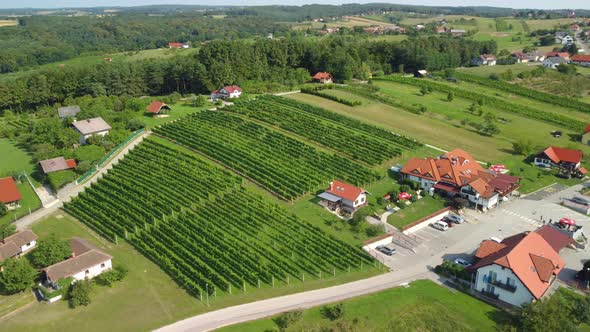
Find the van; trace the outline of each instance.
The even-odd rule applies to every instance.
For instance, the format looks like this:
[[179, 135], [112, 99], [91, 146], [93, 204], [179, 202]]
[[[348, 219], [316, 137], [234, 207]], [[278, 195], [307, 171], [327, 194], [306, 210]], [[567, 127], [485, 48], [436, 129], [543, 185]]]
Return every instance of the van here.
[[445, 231], [449, 228], [448, 224], [442, 221], [437, 221], [431, 224], [432, 227], [441, 231]]

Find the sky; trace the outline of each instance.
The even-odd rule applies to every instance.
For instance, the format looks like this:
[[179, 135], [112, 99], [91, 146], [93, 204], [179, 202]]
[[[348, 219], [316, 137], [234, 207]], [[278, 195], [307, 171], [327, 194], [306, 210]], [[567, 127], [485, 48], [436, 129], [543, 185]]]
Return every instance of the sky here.
[[300, 5], [312, 3], [330, 4], [363, 3], [370, 3], [383, 2], [401, 4], [443, 6], [486, 6], [518, 8], [561, 9], [567, 8], [586, 9], [590, 9], [590, 0], [522, 0], [518, 1], [510, 0], [406, 0], [386, 1], [372, 0], [368, 1], [358, 0], [291, 0], [287, 2], [283, 0], [235, 0], [231, 1], [223, 0], [17, 0], [0, 0], [0, 8], [50, 8], [73, 7], [120, 6], [135, 6], [155, 4], [185, 4], [208, 5], [270, 5], [274, 4], [281, 5], [287, 4], [292, 5]]

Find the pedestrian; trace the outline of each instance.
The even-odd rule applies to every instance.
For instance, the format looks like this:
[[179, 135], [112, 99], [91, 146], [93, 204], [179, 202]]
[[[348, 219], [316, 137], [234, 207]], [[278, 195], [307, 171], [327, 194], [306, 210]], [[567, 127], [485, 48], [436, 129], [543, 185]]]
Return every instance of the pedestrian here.
[[549, 222], [549, 224], [552, 224], [552, 219], [550, 217]]

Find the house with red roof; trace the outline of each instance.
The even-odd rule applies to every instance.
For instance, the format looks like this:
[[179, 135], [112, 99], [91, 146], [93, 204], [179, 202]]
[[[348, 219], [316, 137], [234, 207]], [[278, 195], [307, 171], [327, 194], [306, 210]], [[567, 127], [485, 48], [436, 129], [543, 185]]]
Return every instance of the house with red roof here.
[[570, 61], [573, 65], [574, 64], [586, 67], [590, 67], [590, 55], [585, 55], [577, 54], [573, 56], [572, 57]]
[[155, 116], [168, 113], [168, 111], [171, 111], [171, 108], [166, 104], [162, 102], [158, 101], [152, 101], [148, 107], [147, 105], [146, 112], [151, 114]]
[[517, 63], [527, 63], [529, 62], [529, 58], [526, 53], [519, 51], [520, 52], [516, 52], [512, 53], [512, 57], [514, 58]]
[[571, 241], [550, 229], [540, 228], [544, 231], [526, 232], [514, 235], [499, 242], [492, 240], [483, 240], [475, 254], [477, 262], [468, 269], [476, 272], [473, 288], [485, 296], [493, 298], [513, 305], [518, 306], [538, 300], [543, 297], [566, 264], [557, 252]]
[[469, 153], [460, 149], [456, 149], [436, 158], [411, 158], [400, 171], [402, 179], [408, 180], [419, 183], [421, 188], [432, 194], [436, 192], [444, 196], [452, 198], [458, 197], [466, 199], [478, 209], [487, 210], [497, 205], [500, 200], [506, 200], [519, 186], [519, 178], [484, 169]]
[[333, 83], [333, 77], [330, 73], [326, 72], [317, 72], [312, 78], [313, 82], [317, 83], [326, 84]]
[[568, 52], [561, 52], [551, 51], [553, 52], [549, 52], [546, 54], [546, 58], [557, 57], [559, 57], [563, 58], [568, 61], [570, 60], [570, 56]]
[[366, 199], [367, 191], [361, 188], [339, 180], [335, 180], [330, 183], [330, 187], [317, 197], [321, 198], [320, 205], [324, 206], [330, 210], [337, 212], [340, 210], [351, 214], [360, 208], [368, 204]]
[[168, 48], [177, 48], [175, 49], [186, 48], [184, 49], [190, 48], [190, 45], [186, 43], [175, 42], [171, 42], [169, 43], [168, 44]]
[[557, 147], [555, 146], [550, 146], [536, 155], [533, 162], [535, 166], [546, 168], [557, 167], [562, 174], [569, 176], [573, 175], [578, 176], [583, 176], [587, 174], [587, 170], [583, 167], [581, 165], [583, 154], [582, 150], [577, 150]]
[[211, 99], [212, 101], [216, 101], [219, 99], [223, 99], [223, 100], [231, 98], [238, 98], [240, 97], [242, 93], [242, 89], [237, 85], [232, 85], [230, 86], [225, 86], [220, 89], [216, 90], [211, 93]]
[[9, 210], [15, 209], [20, 207], [20, 202], [22, 197], [17, 187], [13, 177], [7, 177], [3, 178], [0, 178], [0, 204], [4, 204], [5, 207]]

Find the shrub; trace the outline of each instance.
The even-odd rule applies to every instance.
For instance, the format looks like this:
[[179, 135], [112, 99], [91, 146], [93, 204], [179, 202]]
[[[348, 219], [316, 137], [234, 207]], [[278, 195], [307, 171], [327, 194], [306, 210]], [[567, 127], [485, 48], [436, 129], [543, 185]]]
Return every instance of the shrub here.
[[368, 225], [365, 230], [365, 234], [369, 237], [373, 237], [377, 236], [381, 233], [382, 229], [380, 226], [376, 225]]
[[8, 259], [3, 262], [3, 271], [0, 275], [0, 291], [4, 294], [9, 295], [24, 291], [29, 287], [33, 285], [34, 280], [37, 275], [37, 271], [32, 267], [27, 259], [17, 259]]
[[113, 283], [123, 280], [129, 271], [123, 266], [116, 266], [115, 268], [103, 273], [96, 278], [97, 284], [104, 286], [112, 287]]
[[323, 316], [333, 321], [339, 319], [343, 317], [345, 313], [344, 307], [342, 303], [341, 303], [331, 306], [323, 306], [320, 310]]
[[459, 265], [445, 259], [442, 264], [436, 266], [434, 270], [437, 274], [448, 277], [452, 277], [462, 279], [467, 281], [471, 281], [472, 273], [464, 268], [463, 266]]
[[277, 325], [281, 331], [283, 331], [301, 319], [303, 313], [299, 310], [295, 311], [293, 311], [284, 313], [280, 315], [274, 319], [273, 320]]
[[71, 254], [70, 244], [67, 241], [59, 240], [55, 234], [50, 234], [47, 238], [40, 240], [38, 244], [36, 249], [31, 253], [31, 261], [36, 267], [41, 268], [49, 266], [62, 261], [66, 258]]
[[93, 285], [91, 280], [85, 279], [86, 280], [77, 281], [70, 286], [68, 293], [68, 300], [71, 307], [74, 308], [81, 305], [86, 306], [91, 303], [91, 294]]

